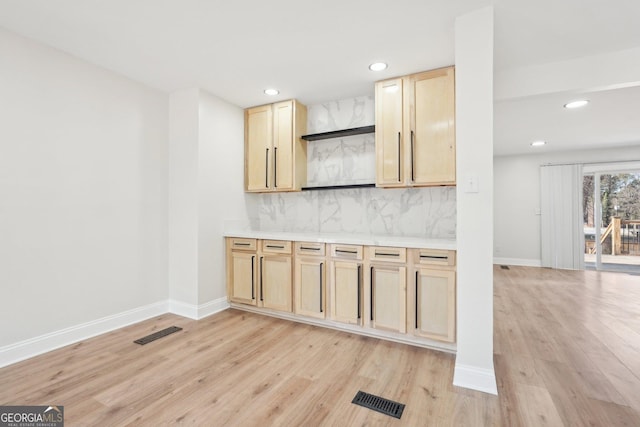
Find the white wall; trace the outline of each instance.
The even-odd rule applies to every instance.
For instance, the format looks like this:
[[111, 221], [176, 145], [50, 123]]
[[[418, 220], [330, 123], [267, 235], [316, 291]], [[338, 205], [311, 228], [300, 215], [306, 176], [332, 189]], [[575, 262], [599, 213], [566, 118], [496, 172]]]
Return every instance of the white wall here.
[[0, 232], [0, 347], [166, 299], [168, 295], [167, 266], [167, 148], [168, 98], [164, 94], [55, 50], [0, 29]]
[[247, 222], [249, 214], [255, 211], [255, 206], [244, 191], [244, 111], [240, 108], [200, 90], [199, 105], [199, 145], [198, 168], [198, 209], [199, 219], [198, 242], [198, 300], [200, 305], [226, 296], [225, 256], [223, 232], [226, 224], [232, 221]]
[[[491, 393], [497, 393], [493, 361], [493, 280], [492, 259], [493, 229], [493, 18], [493, 7], [487, 7], [457, 18], [455, 24], [456, 101], [457, 201], [457, 349], [454, 385], [475, 389]], [[468, 179], [475, 180], [478, 189], [469, 188]]]
[[545, 164], [606, 162], [640, 160], [640, 146], [631, 147], [563, 152], [555, 152], [525, 155], [495, 157], [494, 165], [494, 262], [503, 264], [540, 266], [541, 262], [540, 216], [537, 212], [540, 208], [540, 165]]

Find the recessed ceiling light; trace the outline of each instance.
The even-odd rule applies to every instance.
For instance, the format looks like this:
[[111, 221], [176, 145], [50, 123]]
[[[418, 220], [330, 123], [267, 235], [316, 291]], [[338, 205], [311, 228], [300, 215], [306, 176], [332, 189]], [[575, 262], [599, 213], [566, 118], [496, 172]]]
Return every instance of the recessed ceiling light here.
[[546, 143], [546, 141], [540, 140], [536, 141], [535, 141], [530, 144], [533, 147], [544, 146]]
[[577, 100], [568, 103], [564, 105], [564, 108], [570, 109], [579, 108], [587, 105], [590, 102], [587, 100]]
[[269, 88], [270, 89], [265, 89], [264, 92], [267, 95], [274, 96], [279, 94], [279, 91], [277, 89]]
[[369, 67], [370, 70], [373, 71], [381, 71], [386, 69], [388, 65], [386, 63], [380, 62], [375, 62], [377, 63], [372, 63]]

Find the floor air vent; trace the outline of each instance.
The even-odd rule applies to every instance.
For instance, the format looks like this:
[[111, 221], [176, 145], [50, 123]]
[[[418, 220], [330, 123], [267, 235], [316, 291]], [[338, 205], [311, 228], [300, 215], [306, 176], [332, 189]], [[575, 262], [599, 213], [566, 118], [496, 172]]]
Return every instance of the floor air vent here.
[[510, 270], [509, 266], [505, 265], [501, 265], [500, 268], [504, 270]]
[[163, 337], [182, 330], [183, 329], [179, 327], [174, 326], [167, 328], [154, 333], [139, 339], [138, 339], [133, 342], [141, 345], [144, 345], [151, 342]]
[[401, 418], [405, 405], [361, 391], [358, 392], [352, 401], [352, 403], [362, 406], [393, 417], [399, 419]]

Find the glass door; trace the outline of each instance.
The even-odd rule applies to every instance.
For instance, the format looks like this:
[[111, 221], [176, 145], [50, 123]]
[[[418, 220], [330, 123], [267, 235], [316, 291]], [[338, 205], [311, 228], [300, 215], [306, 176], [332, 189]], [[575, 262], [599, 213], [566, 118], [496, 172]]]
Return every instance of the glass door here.
[[583, 211], [585, 242], [585, 268], [599, 270], [640, 272], [640, 171], [623, 173], [604, 173], [585, 174], [583, 182]]

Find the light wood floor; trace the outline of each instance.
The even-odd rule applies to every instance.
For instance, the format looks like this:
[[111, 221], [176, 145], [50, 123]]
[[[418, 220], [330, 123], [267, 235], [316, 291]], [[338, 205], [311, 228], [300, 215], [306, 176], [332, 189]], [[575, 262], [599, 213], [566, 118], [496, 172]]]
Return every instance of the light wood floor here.
[[[495, 268], [495, 366], [500, 395], [496, 397], [451, 386], [455, 356], [234, 310], [229, 310], [196, 322], [169, 314], [0, 369], [0, 404], [64, 404], [67, 426], [141, 426], [180, 425], [227, 426], [359, 426], [364, 425], [459, 426], [640, 426], [640, 277], [614, 273], [572, 272], [512, 266], [510, 271]], [[401, 421], [349, 403], [359, 389], [407, 404]], [[144, 346], [133, 345], [132, 340], [172, 325], [182, 326], [184, 330]]]

